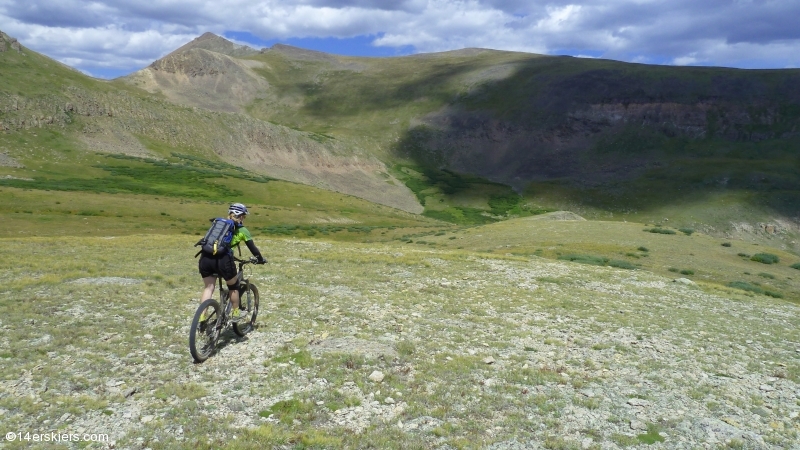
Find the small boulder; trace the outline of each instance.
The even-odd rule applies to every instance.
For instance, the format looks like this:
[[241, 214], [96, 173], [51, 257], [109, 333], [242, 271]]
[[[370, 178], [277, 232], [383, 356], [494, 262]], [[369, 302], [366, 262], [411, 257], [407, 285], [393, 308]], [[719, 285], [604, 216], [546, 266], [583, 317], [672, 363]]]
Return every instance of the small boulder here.
[[368, 378], [372, 381], [378, 383], [382, 382], [385, 376], [382, 372], [376, 370], [371, 373]]

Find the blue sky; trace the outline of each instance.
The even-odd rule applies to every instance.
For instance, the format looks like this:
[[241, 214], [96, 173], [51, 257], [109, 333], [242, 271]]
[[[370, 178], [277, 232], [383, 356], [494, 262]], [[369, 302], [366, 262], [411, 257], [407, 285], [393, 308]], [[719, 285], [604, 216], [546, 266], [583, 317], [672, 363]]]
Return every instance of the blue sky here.
[[255, 48], [268, 47], [278, 42], [310, 49], [351, 56], [387, 57], [477, 47], [545, 54], [600, 58], [651, 64], [720, 66], [754, 69], [800, 67], [800, 0], [575, 0], [395, 0], [147, 0], [0, 0], [0, 30], [20, 41], [25, 46], [96, 77], [113, 78], [138, 70], [207, 31]]

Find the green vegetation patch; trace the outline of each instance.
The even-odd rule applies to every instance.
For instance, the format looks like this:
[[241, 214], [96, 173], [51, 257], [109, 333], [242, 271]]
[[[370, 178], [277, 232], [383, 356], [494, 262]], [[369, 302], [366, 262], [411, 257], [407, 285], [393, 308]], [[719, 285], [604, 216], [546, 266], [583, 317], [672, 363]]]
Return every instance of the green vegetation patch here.
[[658, 234], [674, 235], [678, 233], [677, 232], [673, 230], [656, 227], [657, 228], [644, 229], [645, 232], [648, 232]]
[[[297, 365], [302, 368], [310, 367], [313, 363], [313, 359], [309, 351], [305, 350], [299, 350], [299, 351], [289, 354], [278, 356], [273, 358], [273, 362], [278, 363], [288, 363], [290, 362]], [[265, 366], [270, 363], [265, 362]]]
[[552, 211], [552, 209], [534, 209], [524, 203], [524, 199], [509, 186], [494, 182], [478, 176], [458, 173], [450, 170], [418, 166], [395, 165], [392, 169], [393, 174], [407, 186], [414, 193], [421, 204], [425, 207], [423, 215], [435, 219], [462, 225], [476, 225], [493, 223], [511, 216], [528, 216]]
[[646, 433], [637, 435], [637, 440], [645, 444], [650, 445], [654, 444], [658, 442], [664, 442], [664, 437], [660, 435], [658, 427], [654, 424], [648, 424]]
[[558, 259], [592, 265], [603, 266], [607, 266], [631, 270], [636, 269], [635, 265], [629, 262], [621, 260], [612, 260], [608, 258], [600, 256], [580, 254], [571, 254], [567, 255], [558, 256]]
[[[109, 161], [104, 164], [96, 164], [91, 167], [107, 172], [107, 177], [52, 177], [47, 175], [37, 176], [32, 179], [0, 178], [0, 185], [26, 189], [65, 191], [81, 191], [112, 194], [127, 193], [189, 198], [198, 198], [206, 200], [224, 200], [241, 196], [243, 191], [228, 186], [223, 180], [232, 179], [262, 183], [270, 182], [271, 178], [253, 174], [228, 164], [205, 160], [180, 154], [179, 158], [190, 162], [173, 162], [115, 154], [99, 155]], [[120, 160], [130, 164], [113, 163]]]
[[314, 236], [318, 234], [327, 235], [343, 232], [368, 234], [376, 229], [388, 228], [390, 227], [370, 226], [316, 225], [281, 224], [258, 228], [261, 232], [272, 235], [295, 236]]
[[282, 423], [287, 425], [292, 424], [294, 420], [299, 420], [309, 422], [309, 417], [313, 415], [313, 407], [311, 403], [306, 401], [295, 399], [290, 399], [283, 401], [279, 401], [270, 408], [259, 413], [260, 417], [268, 417], [272, 415]]
[[765, 264], [777, 264], [779, 261], [779, 257], [776, 255], [768, 253], [757, 253], [750, 258], [751, 261], [759, 262]]
[[782, 294], [778, 292], [763, 288], [758, 285], [743, 281], [736, 281], [728, 283], [728, 286], [737, 289], [741, 290], [769, 296], [775, 298], [783, 298]]

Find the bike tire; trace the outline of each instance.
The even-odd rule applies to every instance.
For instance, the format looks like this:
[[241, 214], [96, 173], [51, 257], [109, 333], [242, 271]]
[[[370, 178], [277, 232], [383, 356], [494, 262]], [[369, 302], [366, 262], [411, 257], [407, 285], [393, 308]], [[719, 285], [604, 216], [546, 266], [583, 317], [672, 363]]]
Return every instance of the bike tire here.
[[[190, 329], [189, 338], [189, 349], [192, 356], [196, 362], [200, 363], [206, 360], [215, 350], [220, 331], [217, 323], [221, 316], [220, 303], [213, 299], [206, 299], [198, 308], [193, 318]], [[202, 312], [208, 308], [207, 320], [201, 322], [200, 319]]]
[[245, 304], [249, 292], [252, 297], [252, 305], [249, 311], [245, 312], [245, 314], [250, 314], [250, 317], [244, 322], [233, 323], [233, 330], [238, 336], [242, 337], [254, 329], [256, 322], [259, 309], [259, 294], [258, 289], [254, 284], [250, 283], [247, 290], [242, 290], [240, 293], [240, 304]]

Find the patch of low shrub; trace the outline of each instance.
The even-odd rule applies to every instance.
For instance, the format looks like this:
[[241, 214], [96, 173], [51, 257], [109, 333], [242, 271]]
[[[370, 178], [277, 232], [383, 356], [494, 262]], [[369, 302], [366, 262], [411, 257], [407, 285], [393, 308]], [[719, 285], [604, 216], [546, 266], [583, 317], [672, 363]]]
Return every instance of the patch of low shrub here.
[[759, 262], [765, 264], [777, 264], [779, 261], [779, 257], [776, 255], [768, 253], [757, 253], [750, 258], [751, 261]]
[[685, 234], [685, 235], [690, 236], [695, 232], [695, 230], [691, 228], [680, 228], [679, 231], [680, 231]]
[[767, 289], [765, 289], [755, 284], [750, 283], [743, 281], [736, 281], [730, 282], [727, 286], [737, 289], [755, 293], [760, 294], [766, 295], [775, 298], [783, 298], [783, 294]]
[[608, 262], [608, 266], [625, 269], [632, 270], [636, 269], [635, 265], [629, 262], [620, 260], [611, 260]]
[[599, 256], [576, 254], [570, 254], [568, 255], [563, 255], [558, 257], [558, 259], [571, 261], [586, 264], [601, 266], [608, 266], [630, 270], [637, 269], [635, 265], [629, 262], [620, 260], [611, 260], [607, 258]]
[[649, 249], [643, 246], [641, 246], [636, 249], [643, 252], [649, 252]]
[[677, 232], [673, 230], [661, 228], [656, 227], [658, 228], [645, 229], [644, 231], [652, 233], [660, 234], [673, 235], [677, 234]]
[[607, 264], [610, 259], [602, 257], [587, 255], [583, 255], [571, 254], [569, 255], [562, 255], [557, 258], [561, 260], [566, 260], [580, 263], [594, 265], [603, 266]]
[[790, 267], [794, 269], [800, 270], [800, 263], [794, 263], [796, 264], [792, 264]]
[[725, 242], [721, 244], [723, 247], [730, 247], [733, 245], [729, 242]]
[[687, 275], [694, 275], [695, 272], [692, 270], [688, 269], [684, 269], [680, 271], [680, 274]]

